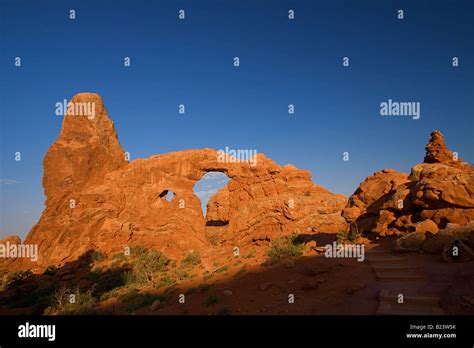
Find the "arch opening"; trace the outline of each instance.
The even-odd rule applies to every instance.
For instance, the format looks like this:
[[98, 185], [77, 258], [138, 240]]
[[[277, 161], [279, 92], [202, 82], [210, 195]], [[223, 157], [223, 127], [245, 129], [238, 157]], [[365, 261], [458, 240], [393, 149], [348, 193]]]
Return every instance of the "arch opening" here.
[[173, 199], [175, 195], [174, 192], [173, 192], [169, 190], [165, 190], [158, 196], [162, 199], [164, 199], [168, 202], [171, 202]]
[[230, 179], [227, 175], [221, 172], [213, 171], [209, 171], [198, 181], [194, 184], [193, 190], [194, 194], [200, 199], [203, 216], [206, 217], [207, 213], [207, 205], [211, 197], [220, 190], [227, 185]]

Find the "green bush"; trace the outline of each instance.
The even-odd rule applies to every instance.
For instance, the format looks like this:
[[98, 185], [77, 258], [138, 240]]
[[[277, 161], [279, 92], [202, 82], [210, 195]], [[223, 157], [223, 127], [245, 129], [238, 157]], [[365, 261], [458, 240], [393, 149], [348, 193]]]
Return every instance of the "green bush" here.
[[124, 281], [126, 285], [139, 284], [143, 284], [150, 283], [155, 284], [160, 272], [167, 271], [170, 260], [157, 251], [147, 252], [144, 248], [138, 247], [132, 248], [132, 270], [125, 273], [124, 276]]
[[218, 296], [214, 295], [209, 296], [206, 300], [205, 303], [205, 305], [208, 307], [216, 304], [220, 301], [219, 300]]
[[272, 242], [272, 248], [266, 252], [266, 260], [265, 264], [269, 265], [277, 263], [287, 258], [294, 257], [302, 255], [305, 248], [304, 244], [294, 242], [298, 236], [295, 235], [278, 238]]
[[121, 262], [125, 262], [127, 259], [124, 253], [122, 252], [120, 253], [118, 253], [113, 256], [112, 259], [113, 260]]
[[349, 243], [353, 241], [353, 237], [351, 235], [349, 231], [339, 231], [337, 234], [336, 238], [336, 242], [339, 244], [344, 244]]
[[206, 283], [203, 283], [199, 285], [197, 289], [197, 292], [201, 293], [206, 291], [211, 287], [210, 285]]
[[227, 271], [229, 267], [227, 266], [229, 265], [224, 265], [226, 266], [223, 266], [215, 270], [217, 271], [214, 272], [218, 273], [221, 273]]
[[13, 289], [17, 288], [22, 284], [26, 283], [30, 280], [33, 275], [33, 273], [29, 270], [25, 271], [16, 271], [7, 273], [3, 278], [1, 287], [1, 291], [8, 289]]
[[17, 301], [9, 302], [8, 305], [9, 308], [27, 308], [32, 307], [32, 315], [41, 315], [47, 307], [49, 307], [51, 303], [53, 294], [55, 289], [52, 285], [51, 287], [41, 288], [28, 293], [20, 297]]
[[186, 266], [191, 266], [199, 265], [201, 262], [200, 254], [198, 251], [194, 251], [190, 253], [181, 261], [181, 265]]
[[93, 251], [91, 254], [91, 260], [95, 262], [103, 260], [105, 257], [105, 256], [102, 252], [98, 251]]
[[155, 288], [159, 288], [167, 286], [171, 286], [175, 284], [176, 284], [176, 280], [173, 278], [169, 276], [162, 276], [155, 285]]
[[351, 224], [349, 230], [347, 231], [341, 231], [337, 233], [336, 240], [339, 245], [340, 244], [354, 243], [362, 236], [359, 232], [357, 224]]
[[191, 277], [187, 272], [183, 270], [176, 269], [171, 272], [174, 277], [181, 281], [191, 279]]
[[57, 289], [53, 296], [53, 305], [47, 308], [44, 313], [48, 315], [82, 315], [95, 314], [96, 299], [92, 295], [92, 290], [82, 292], [78, 289], [72, 290], [62, 287]]
[[409, 176], [409, 179], [412, 181], [418, 181], [420, 176], [420, 171], [416, 172], [412, 170]]
[[44, 272], [43, 271], [43, 275], [53, 276], [57, 273], [58, 269], [56, 266], [48, 266]]
[[148, 293], [141, 294], [136, 291], [130, 291], [120, 297], [119, 296], [119, 301], [124, 305], [125, 309], [129, 312], [133, 312], [139, 309], [147, 306], [151, 306], [156, 300], [160, 300], [160, 302], [167, 302], [167, 296], [165, 295], [152, 294]]
[[118, 297], [122, 288], [113, 288], [115, 289], [111, 289], [111, 290], [100, 295], [100, 301], [104, 301], [109, 299], [112, 298]]

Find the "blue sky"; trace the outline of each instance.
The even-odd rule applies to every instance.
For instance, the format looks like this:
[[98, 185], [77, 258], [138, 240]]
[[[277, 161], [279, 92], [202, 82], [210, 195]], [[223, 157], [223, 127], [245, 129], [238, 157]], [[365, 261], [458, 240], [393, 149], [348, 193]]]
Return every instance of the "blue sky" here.
[[[444, 133], [448, 146], [465, 160], [473, 162], [474, 44], [473, 1], [378, 1], [374, 0], [290, 1], [171, 0], [167, 1], [23, 1], [3, 0], [0, 4], [1, 55], [0, 60], [0, 237], [9, 234], [25, 236], [43, 210], [42, 163], [44, 155], [59, 133], [62, 119], [54, 114], [54, 104], [81, 92], [95, 92], [102, 95], [123, 147], [133, 158], [144, 158], [155, 154], [194, 148], [213, 148], [256, 149], [281, 164], [291, 163], [300, 168], [310, 170], [315, 182], [335, 192], [350, 195], [365, 177], [386, 167], [404, 171], [422, 160], [430, 132], [436, 128]], [[403, 117], [380, 117], [379, 103], [389, 100], [421, 102], [420, 120]], [[287, 20], [288, 9], [295, 9], [295, 21]], [[459, 56], [459, 68], [451, 67], [452, 56]], [[186, 10], [186, 20], [178, 20], [178, 9]], [[178, 114], [178, 104], [186, 105], [186, 115]], [[404, 9], [405, 19], [397, 20], [397, 9]], [[343, 56], [350, 57], [350, 67], [342, 67]], [[124, 68], [123, 57], [131, 57], [131, 67]], [[14, 57], [21, 57], [22, 67], [14, 67]], [[69, 9], [76, 10], [76, 20], [69, 20]], [[288, 104], [295, 104], [295, 115], [288, 114]], [[17, 150], [23, 155], [19, 163], [13, 159]], [[240, 68], [233, 67], [233, 59], [240, 57]], [[350, 153], [349, 162], [342, 161], [345, 150]]]
[[225, 187], [230, 180], [224, 173], [216, 172], [208, 172], [193, 186], [193, 191], [196, 195], [201, 201], [201, 205], [203, 213], [205, 214], [207, 210], [207, 204], [210, 199], [220, 188]]

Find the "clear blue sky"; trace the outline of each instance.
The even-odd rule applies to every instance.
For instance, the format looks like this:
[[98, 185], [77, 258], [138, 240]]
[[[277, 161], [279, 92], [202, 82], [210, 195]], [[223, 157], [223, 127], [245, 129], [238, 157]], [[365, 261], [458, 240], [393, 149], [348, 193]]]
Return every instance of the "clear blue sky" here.
[[[473, 162], [474, 40], [474, 1], [407, 1], [349, 0], [313, 1], [198, 0], [140, 1], [23, 1], [1, 0], [0, 113], [0, 237], [9, 234], [25, 235], [37, 220], [43, 208], [42, 163], [44, 155], [59, 133], [62, 118], [54, 115], [54, 104], [83, 91], [100, 93], [116, 126], [121, 144], [135, 158], [191, 148], [213, 148], [256, 149], [281, 164], [291, 163], [300, 168], [310, 170], [315, 182], [335, 192], [350, 195], [366, 176], [387, 167], [403, 171], [422, 161], [429, 134], [434, 128], [443, 131], [449, 147], [464, 159]], [[379, 113], [379, 104], [387, 99], [421, 102], [421, 119], [415, 120], [404, 117], [383, 118]], [[296, 20], [287, 20], [287, 9], [295, 9]], [[454, 69], [450, 63], [453, 56], [459, 56], [460, 66]], [[290, 116], [286, 110], [289, 103], [296, 105], [296, 113]], [[186, 115], [179, 115], [177, 106], [182, 103], [186, 105]], [[131, 56], [131, 68], [123, 67], [124, 56]], [[397, 9], [404, 9], [405, 20], [397, 20]], [[186, 10], [186, 20], [178, 21], [178, 11]], [[232, 65], [234, 56], [240, 57], [241, 66], [236, 68]], [[350, 67], [342, 67], [343, 56], [350, 57]], [[22, 162], [13, 161], [16, 150], [22, 153]], [[17, 55], [23, 60], [20, 68], [13, 66]], [[76, 20], [69, 20], [69, 9], [76, 10]], [[342, 160], [344, 150], [351, 154], [348, 163]]]

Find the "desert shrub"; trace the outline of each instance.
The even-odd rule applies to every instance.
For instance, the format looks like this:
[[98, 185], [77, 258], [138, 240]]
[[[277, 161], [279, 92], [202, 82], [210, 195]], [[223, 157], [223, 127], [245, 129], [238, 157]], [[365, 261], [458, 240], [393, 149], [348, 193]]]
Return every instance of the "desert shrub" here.
[[246, 271], [245, 267], [241, 268], [238, 272], [235, 273], [233, 277], [236, 278], [244, 274]]
[[139, 257], [148, 254], [148, 253], [147, 249], [141, 246], [135, 246], [131, 248], [130, 251], [131, 256], [135, 257]]
[[123, 288], [113, 288], [115, 289], [111, 289], [111, 290], [100, 295], [100, 301], [104, 301], [109, 299], [111, 298], [115, 298], [119, 296], [122, 289]]
[[52, 300], [52, 296], [54, 292], [54, 287], [53, 286], [49, 287], [41, 288], [28, 293], [21, 296], [15, 301], [9, 301], [8, 306], [10, 308], [27, 308], [31, 307], [33, 315], [41, 315], [48, 306], [50, 306]]
[[349, 230], [347, 231], [339, 231], [336, 237], [336, 240], [338, 244], [342, 244], [355, 243], [361, 236], [357, 224], [351, 224]]
[[170, 260], [157, 251], [148, 252], [144, 249], [140, 247], [135, 247], [132, 251], [132, 269], [124, 274], [124, 281], [126, 285], [137, 284], [143, 284], [150, 283], [155, 284], [158, 276], [157, 273], [167, 271]]
[[211, 287], [210, 285], [206, 283], [203, 283], [199, 285], [196, 290], [197, 290], [197, 292], [201, 293], [206, 291]]
[[97, 270], [92, 270], [84, 276], [84, 278], [90, 281], [94, 282], [98, 280], [99, 280], [100, 276], [101, 276], [101, 272]]
[[352, 238], [350, 233], [351, 232], [342, 230], [338, 232], [336, 236], [336, 240], [338, 244], [344, 244], [348, 243], [352, 241]]
[[186, 271], [178, 269], [176, 269], [171, 272], [174, 277], [178, 280], [183, 281], [181, 280], [186, 280], [191, 279], [191, 277]]
[[18, 271], [12, 272], [7, 275], [6, 282], [8, 284], [14, 285], [16, 283], [22, 283], [26, 281], [31, 277], [33, 276], [33, 273], [29, 270], [27, 271]]
[[195, 292], [196, 292], [197, 289], [194, 287], [189, 288], [186, 292], [186, 295], [193, 294]]
[[409, 176], [409, 179], [412, 181], [418, 181], [420, 176], [420, 172], [418, 171], [414, 171], [412, 170]]
[[119, 301], [123, 304], [125, 309], [129, 312], [133, 312], [139, 309], [147, 306], [151, 306], [155, 300], [159, 300], [162, 302], [166, 302], [168, 298], [165, 295], [146, 293], [143, 294], [139, 293], [134, 289], [126, 293], [119, 297]]
[[102, 252], [98, 251], [93, 251], [90, 256], [92, 261], [97, 262], [102, 260], [106, 257], [105, 256]]
[[0, 287], [0, 290], [3, 291], [9, 289], [13, 289], [17, 288], [23, 284], [25, 284], [29, 282], [34, 274], [29, 270], [26, 271], [19, 271], [9, 272], [5, 275], [4, 275], [2, 279], [2, 283]]
[[55, 291], [52, 300], [52, 306], [46, 308], [44, 314], [49, 315], [83, 315], [94, 314], [96, 313], [95, 309], [96, 301], [92, 294], [92, 289], [82, 293], [79, 289], [71, 290], [65, 287], [61, 287]]
[[216, 304], [220, 301], [219, 300], [218, 296], [214, 295], [211, 295], [206, 299], [205, 304], [208, 307]]
[[194, 251], [190, 253], [181, 261], [181, 265], [186, 266], [192, 266], [199, 265], [201, 262], [200, 254], [198, 251]]
[[7, 271], [1, 271], [0, 280], [0, 291], [4, 291], [7, 287], [7, 280], [9, 276], [9, 272]]
[[304, 244], [300, 243], [296, 243], [295, 240], [298, 237], [295, 235], [277, 238], [273, 241], [271, 248], [267, 251], [266, 256], [266, 260], [265, 264], [269, 265], [277, 263], [287, 258], [292, 257], [301, 256], [305, 248]]
[[95, 271], [88, 274], [87, 276], [90, 280], [94, 282], [94, 290], [93, 294], [95, 297], [99, 297], [103, 294], [108, 292], [114, 289], [123, 287], [126, 283], [125, 282], [124, 275], [127, 271], [125, 269], [117, 268], [112, 268], [104, 272]]
[[123, 276], [124, 283], [128, 286], [134, 285], [138, 283], [140, 283], [136, 275], [132, 270], [125, 272]]
[[176, 280], [173, 278], [169, 276], [162, 276], [155, 285], [155, 288], [159, 288], [167, 286], [171, 286], [175, 284], [176, 284]]
[[229, 267], [227, 266], [229, 265], [224, 265], [226, 266], [223, 266], [215, 270], [217, 271], [214, 272], [218, 273], [221, 273], [227, 271]]
[[118, 253], [114, 255], [113, 254], [112, 260], [121, 262], [125, 262], [127, 259], [127, 258], [123, 252], [119, 252], [121, 253]]
[[58, 269], [59, 268], [53, 265], [52, 266], [48, 266], [43, 273], [43, 275], [53, 276], [57, 273]]
[[4, 284], [3, 283], [7, 277], [9, 273], [7, 270], [0, 270], [0, 284]]

